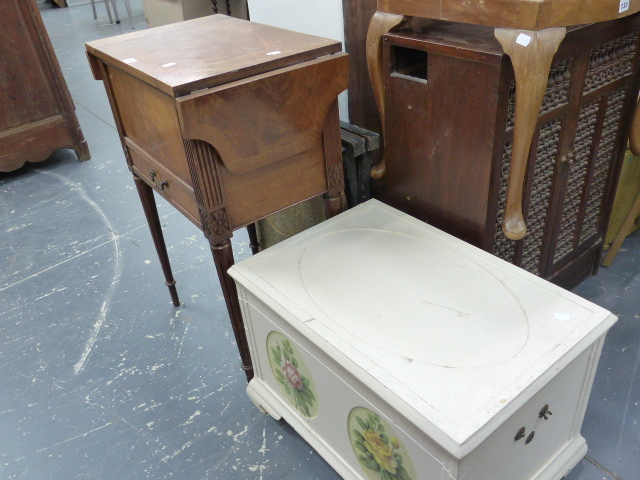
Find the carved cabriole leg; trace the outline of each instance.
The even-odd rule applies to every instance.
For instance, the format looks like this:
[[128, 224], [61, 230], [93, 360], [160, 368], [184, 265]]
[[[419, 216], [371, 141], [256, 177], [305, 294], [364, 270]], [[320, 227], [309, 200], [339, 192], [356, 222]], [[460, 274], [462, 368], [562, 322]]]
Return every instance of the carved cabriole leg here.
[[526, 229], [522, 211], [522, 200], [523, 186], [531, 145], [546, 87], [553, 57], [566, 33], [566, 28], [558, 27], [537, 31], [507, 29], [495, 28], [495, 36], [512, 62], [515, 75], [516, 95], [514, 135], [510, 172], [508, 181], [505, 216], [502, 229], [505, 235], [512, 240], [518, 240], [524, 237]]
[[253, 376], [253, 369], [248, 345], [235, 284], [233, 280], [227, 273], [228, 268], [234, 264], [232, 248], [230, 240], [233, 234], [224, 201], [224, 187], [220, 179], [219, 168], [220, 160], [218, 154], [210, 144], [199, 140], [184, 141], [185, 150], [192, 180], [196, 199], [200, 212], [202, 228], [204, 234], [210, 244], [215, 263], [241, 360], [241, 365], [249, 381]]
[[159, 218], [152, 188], [148, 185], [138, 176], [134, 175], [134, 180], [152, 236], [153, 240], [161, 265], [171, 297], [174, 306], [179, 306], [180, 303], [175, 285], [176, 283], [173, 277], [168, 256]]
[[[385, 100], [383, 70], [383, 50], [382, 37], [394, 28], [398, 28], [409, 22], [413, 18], [378, 11], [372, 17], [367, 34], [366, 45], [366, 51], [369, 74], [372, 87], [382, 126], [382, 136], [384, 141], [385, 123]], [[372, 168], [371, 173], [371, 177], [377, 179], [383, 178], [385, 173], [385, 162], [383, 157], [381, 162]]]
[[344, 187], [344, 177], [342, 153], [339, 112], [337, 99], [329, 108], [323, 128], [323, 134], [324, 156], [326, 169], [327, 183], [328, 191], [323, 195], [326, 217], [331, 218], [341, 212], [341, 198]]

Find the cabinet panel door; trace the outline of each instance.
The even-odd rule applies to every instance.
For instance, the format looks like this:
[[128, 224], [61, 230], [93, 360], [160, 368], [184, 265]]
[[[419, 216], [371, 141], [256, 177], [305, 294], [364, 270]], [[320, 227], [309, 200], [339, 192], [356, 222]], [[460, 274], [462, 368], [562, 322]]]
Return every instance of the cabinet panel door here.
[[556, 273], [593, 245], [601, 244], [603, 240], [615, 182], [623, 153], [630, 112], [634, 102], [629, 102], [629, 98], [634, 96], [637, 82], [634, 77], [639, 35], [637, 31], [620, 37], [598, 42], [588, 51], [588, 64], [585, 75], [584, 87], [581, 94], [577, 129], [574, 140], [563, 167], [566, 171], [567, 185], [560, 204], [555, 236], [549, 262], [550, 274]]
[[520, 241], [509, 240], [503, 233], [501, 227], [504, 216], [507, 180], [510, 166], [512, 141], [508, 141], [504, 148], [499, 198], [497, 207], [498, 211], [493, 252], [496, 256], [515, 264], [532, 273], [544, 277], [543, 252], [548, 242], [547, 233], [551, 214], [553, 189], [562, 127], [562, 118], [557, 118], [541, 126], [537, 135], [537, 146], [527, 172], [527, 185], [524, 206], [524, 212], [528, 230], [527, 235]]
[[50, 82], [48, 72], [41, 63], [44, 57], [39, 44], [35, 43], [39, 38], [31, 19], [24, 15], [21, 2], [13, 1], [2, 1], [0, 5], [0, 16], [3, 20], [0, 30], [0, 106], [0, 131], [55, 115], [59, 110]]

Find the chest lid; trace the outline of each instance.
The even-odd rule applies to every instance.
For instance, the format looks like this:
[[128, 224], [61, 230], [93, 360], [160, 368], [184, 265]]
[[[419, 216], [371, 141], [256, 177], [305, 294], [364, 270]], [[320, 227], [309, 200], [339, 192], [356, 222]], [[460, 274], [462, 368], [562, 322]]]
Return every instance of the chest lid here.
[[172, 96], [182, 96], [195, 91], [228, 83], [341, 51], [342, 47], [340, 42], [255, 23], [218, 14], [94, 41], [86, 44], [87, 52]]
[[608, 311], [373, 199], [238, 264], [228, 271], [236, 282], [277, 312], [282, 318], [382, 397], [399, 412], [407, 412], [414, 423], [451, 452], [461, 456], [485, 439], [501, 422], [534, 395], [551, 377], [601, 337], [616, 320]]

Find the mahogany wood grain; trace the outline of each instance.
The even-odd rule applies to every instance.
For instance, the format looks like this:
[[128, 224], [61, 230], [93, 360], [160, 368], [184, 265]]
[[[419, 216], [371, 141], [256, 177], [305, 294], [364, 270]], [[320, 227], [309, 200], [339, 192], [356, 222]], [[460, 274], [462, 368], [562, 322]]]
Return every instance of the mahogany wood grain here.
[[228, 269], [234, 264], [234, 260], [232, 246], [230, 240], [226, 240], [222, 242], [211, 246], [214, 261], [228, 311], [232, 320], [231, 324], [241, 359], [241, 367], [245, 372], [247, 381], [250, 381], [254, 375], [250, 352], [238, 299], [236, 285], [232, 278], [227, 274]]
[[3, 20], [0, 36], [0, 110], [0, 171], [9, 171], [19, 168], [26, 162], [38, 162], [46, 159], [55, 150], [61, 148], [73, 148], [80, 161], [90, 159], [90, 154], [75, 113], [75, 109], [36, 4], [34, 0], [0, 2], [0, 16]]
[[[235, 174], [221, 165], [220, 170], [220, 177], [225, 193], [226, 206], [232, 230], [240, 228], [297, 203], [319, 195], [327, 191], [327, 183], [325, 175], [325, 165], [322, 155], [322, 144], [315, 148], [282, 160], [264, 169], [254, 170], [241, 175]], [[264, 189], [265, 185], [269, 184], [270, 188]]]
[[[322, 140], [323, 146], [323, 154], [325, 161], [325, 173], [327, 193], [330, 196], [341, 195], [344, 189], [342, 143], [340, 123], [340, 114], [337, 100], [335, 100], [329, 107], [323, 122]], [[345, 66], [345, 75], [347, 70]]]
[[[127, 73], [174, 97], [185, 95], [201, 89], [223, 85], [265, 72], [340, 52], [341, 46], [339, 42], [271, 27], [241, 20], [219, 14], [130, 33], [86, 43], [87, 52], [100, 57], [108, 63], [115, 65]], [[136, 46], [135, 56], [130, 48], [133, 42]], [[188, 38], [189, 46], [185, 49], [185, 42]], [[127, 63], [132, 58], [137, 61]]]
[[130, 138], [125, 139], [127, 147], [128, 153], [131, 160], [131, 168], [132, 172], [154, 187], [163, 197], [183, 214], [195, 225], [199, 228], [201, 228], [199, 212], [190, 178], [188, 178], [188, 182], [183, 180], [174, 171], [152, 157], [145, 151], [133, 142]]
[[[183, 145], [179, 122], [175, 114], [175, 99], [168, 95], [158, 90], [150, 88], [138, 79], [126, 74], [117, 68], [106, 65], [106, 71], [113, 94], [117, 100], [117, 105], [119, 120], [124, 138], [132, 142], [153, 159], [172, 171], [177, 177], [188, 185], [192, 184]], [[145, 112], [144, 121], [140, 121], [140, 112]]]
[[342, 206], [342, 195], [344, 188], [344, 169], [342, 157], [342, 151], [340, 125], [338, 102], [335, 100], [329, 109], [325, 118], [324, 123], [322, 136], [323, 142], [323, 154], [325, 161], [325, 177], [327, 181], [326, 187], [327, 189], [323, 196], [324, 206], [326, 218], [331, 218], [341, 212]]
[[[32, 121], [28, 123], [0, 131], [0, 171], [10, 171], [20, 168], [27, 162], [39, 162], [45, 160], [58, 148], [74, 148], [74, 145], [69, 143], [69, 129], [68, 120], [61, 115], [55, 114], [44, 119]], [[88, 149], [79, 159], [84, 160], [89, 158]], [[76, 146], [78, 152], [85, 152], [84, 147]]]
[[[421, 44], [403, 32], [393, 37], [393, 48], [386, 48], [385, 76], [390, 102], [387, 106], [388, 130], [387, 168], [385, 178], [388, 203], [476, 245], [484, 236], [486, 217], [490, 214], [488, 203], [478, 200], [489, 198], [493, 171], [494, 144], [487, 139], [494, 138], [501, 127], [493, 119], [501, 106], [500, 88], [505, 81], [501, 68], [502, 56], [495, 48], [491, 52], [488, 47], [496, 43], [492, 35], [486, 40], [475, 31], [460, 39], [462, 44], [467, 38], [474, 38], [481, 46], [488, 45], [483, 57], [473, 56], [467, 60], [465, 49], [459, 49], [465, 55], [464, 62], [452, 56], [451, 49], [438, 51], [437, 42], [430, 43], [426, 53], [428, 65], [428, 81], [398, 73], [396, 65], [402, 61], [392, 55], [402, 52], [421, 52]], [[463, 88], [454, 78], [481, 79], [481, 85], [491, 86], [483, 89], [468, 80]], [[449, 42], [452, 36], [445, 30], [432, 26], [429, 30]]]
[[[348, 66], [346, 53], [324, 57], [270, 72], [182, 97], [178, 99], [178, 112], [184, 138], [203, 140], [215, 147], [225, 166], [231, 173], [239, 175], [268, 166], [279, 160], [297, 155], [322, 145], [322, 134], [323, 124], [329, 108], [339, 93], [346, 89], [348, 80], [346, 73]], [[315, 100], [312, 105], [307, 99], [316, 85], [324, 85], [320, 92], [312, 92]], [[218, 113], [214, 116], [209, 113], [213, 111]]]
[[150, 228], [152, 236], [166, 281], [165, 284], [169, 289], [172, 302], [174, 306], [179, 306], [180, 302], [175, 285], [176, 282], [173, 276], [161, 228], [157, 209], [153, 193], [153, 189], [139, 177], [134, 174], [134, 180], [148, 224]]

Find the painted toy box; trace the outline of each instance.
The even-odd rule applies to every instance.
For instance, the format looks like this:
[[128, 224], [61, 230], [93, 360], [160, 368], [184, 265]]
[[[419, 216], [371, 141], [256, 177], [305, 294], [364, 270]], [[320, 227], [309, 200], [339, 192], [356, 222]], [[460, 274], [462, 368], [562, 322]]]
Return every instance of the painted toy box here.
[[379, 202], [372, 200], [241, 262], [229, 270], [237, 285], [256, 375], [247, 388], [252, 400], [276, 419], [283, 418], [346, 479], [371, 480], [556, 480], [567, 474], [588, 450], [580, 430], [605, 334], [617, 317], [589, 302]]

